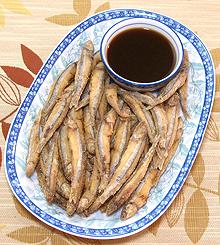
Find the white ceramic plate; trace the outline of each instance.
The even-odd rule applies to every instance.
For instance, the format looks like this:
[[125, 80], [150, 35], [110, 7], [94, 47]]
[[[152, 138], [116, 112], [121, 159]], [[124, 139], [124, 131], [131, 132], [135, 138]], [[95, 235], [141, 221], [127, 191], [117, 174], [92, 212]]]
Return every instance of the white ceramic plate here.
[[[210, 114], [214, 95], [215, 80], [213, 64], [211, 57], [205, 46], [197, 36], [185, 26], [170, 18], [159, 14], [137, 9], [116, 9], [97, 14], [87, 19], [76, 26], [59, 44], [54, 50], [40, 71], [28, 92], [24, 100], [17, 113], [11, 126], [6, 145], [5, 157], [4, 161], [6, 174], [11, 188], [13, 192], [22, 205], [40, 220], [55, 228], [74, 235], [83, 237], [99, 239], [111, 239], [128, 236], [137, 232], [147, 227], [155, 221], [162, 215], [172, 202], [183, 184], [191, 168], [201, 143]], [[188, 50], [190, 63], [189, 82], [189, 99], [188, 107], [191, 119], [184, 122], [184, 132], [176, 154], [169, 164], [167, 169], [156, 188], [152, 189], [147, 204], [133, 217], [126, 221], [120, 221], [120, 211], [109, 217], [99, 211], [87, 218], [83, 218], [77, 215], [69, 218], [64, 211], [56, 205], [48, 205], [39, 186], [36, 174], [29, 178], [25, 177], [25, 165], [28, 148], [28, 140], [31, 128], [39, 110], [41, 109], [48, 95], [50, 86], [54, 80], [69, 63], [78, 60], [81, 47], [87, 39], [91, 39], [95, 46], [95, 50], [99, 49], [101, 40], [106, 30], [116, 23], [126, 18], [139, 16], [156, 20], [172, 28], [179, 36], [184, 46], [184, 48]]]

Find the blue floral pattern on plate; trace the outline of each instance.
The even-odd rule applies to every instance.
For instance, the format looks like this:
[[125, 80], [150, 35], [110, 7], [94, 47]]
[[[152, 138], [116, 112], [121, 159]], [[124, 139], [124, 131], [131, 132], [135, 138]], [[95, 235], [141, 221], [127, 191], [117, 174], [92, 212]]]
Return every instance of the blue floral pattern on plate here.
[[[110, 239], [128, 236], [137, 232], [147, 227], [162, 215], [171, 203], [182, 186], [191, 168], [201, 143], [210, 114], [215, 90], [215, 78], [213, 64], [211, 57], [205, 46], [197, 36], [185, 26], [170, 18], [159, 14], [142, 10], [130, 9], [116, 9], [97, 14], [85, 20], [75, 27], [59, 44], [54, 50], [40, 71], [28, 92], [13, 121], [8, 137], [6, 145], [5, 158], [5, 167], [7, 178], [12, 190], [22, 205], [38, 218], [49, 225], [63, 231], [74, 235], [91, 238]], [[35, 173], [30, 179], [25, 176], [25, 164], [28, 148], [28, 135], [39, 110], [41, 109], [47, 97], [51, 85], [54, 80], [69, 63], [76, 61], [79, 57], [79, 51], [86, 40], [91, 39], [95, 46], [95, 50], [99, 49], [100, 44], [102, 37], [107, 29], [120, 20], [131, 17], [141, 17], [139, 16], [159, 21], [170, 27], [177, 32], [183, 43], [184, 48], [188, 50], [190, 63], [189, 82], [189, 100], [188, 107], [191, 118], [184, 121], [184, 133], [175, 156], [171, 161], [166, 171], [155, 188], [151, 190], [148, 202], [135, 216], [128, 220], [122, 222], [120, 219], [120, 212], [116, 212], [113, 216], [107, 217], [99, 211], [89, 217], [85, 218], [75, 215], [71, 218], [66, 215], [64, 210], [55, 205], [48, 205], [40, 189], [37, 178]]]

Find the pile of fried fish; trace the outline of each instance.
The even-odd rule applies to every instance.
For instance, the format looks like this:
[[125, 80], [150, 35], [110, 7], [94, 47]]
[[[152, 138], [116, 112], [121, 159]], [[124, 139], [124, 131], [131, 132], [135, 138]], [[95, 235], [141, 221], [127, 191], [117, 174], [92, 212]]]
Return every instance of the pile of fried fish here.
[[39, 183], [48, 203], [56, 203], [64, 209], [70, 217], [75, 213], [85, 217], [99, 210], [110, 215], [121, 208], [121, 219], [125, 220], [133, 216], [146, 204], [151, 188], [157, 185], [158, 181], [175, 153], [180, 141], [183, 131], [183, 122], [182, 117], [188, 117], [187, 108], [187, 91], [188, 83], [187, 79], [189, 67], [188, 54], [184, 50], [184, 61], [177, 76], [158, 91], [141, 93], [136, 91], [128, 91], [118, 86], [114, 83], [110, 83], [110, 79], [101, 60], [99, 52], [94, 54], [94, 47], [92, 41], [87, 41], [82, 48], [78, 62], [70, 64], [61, 74], [51, 87], [49, 95], [42, 109], [39, 113], [31, 129], [29, 149], [26, 168], [26, 174], [29, 178], [36, 169]]

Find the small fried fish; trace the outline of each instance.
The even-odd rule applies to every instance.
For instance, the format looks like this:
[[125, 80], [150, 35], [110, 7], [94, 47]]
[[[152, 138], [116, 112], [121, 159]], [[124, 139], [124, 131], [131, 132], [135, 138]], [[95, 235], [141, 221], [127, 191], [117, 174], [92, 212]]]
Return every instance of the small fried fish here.
[[143, 94], [139, 92], [135, 91], [136, 92], [131, 92], [135, 97], [137, 99], [143, 103], [147, 105], [150, 105], [154, 104], [154, 99], [155, 99], [154, 95], [152, 98], [152, 94], [148, 92], [149, 93], [145, 93]]
[[98, 168], [101, 178], [101, 180], [99, 188], [99, 193], [101, 193], [105, 188], [108, 183], [109, 179], [110, 171], [110, 148], [111, 138], [113, 134], [113, 131], [117, 116], [116, 112], [112, 108], [106, 115], [102, 122], [101, 123], [98, 129], [96, 139], [96, 152], [97, 164]]
[[157, 130], [157, 134], [159, 134], [161, 136], [159, 144], [160, 147], [165, 149], [166, 142], [166, 138], [168, 125], [166, 113], [162, 105], [157, 105], [151, 110], [154, 120]]
[[67, 114], [68, 113], [70, 100], [71, 100], [70, 93], [66, 93], [61, 96], [61, 97], [57, 102], [53, 108], [53, 109], [45, 124], [40, 140], [39, 145], [37, 151], [39, 153], [41, 152], [43, 148], [53, 135], [54, 133], [60, 126], [63, 122]]
[[158, 170], [154, 169], [152, 169], [148, 171], [144, 179], [141, 183], [138, 188], [132, 196], [126, 205], [122, 208], [121, 215], [120, 217], [123, 221], [128, 219], [135, 215], [141, 207], [142, 207], [146, 204], [150, 190], [154, 186], [155, 178], [157, 174]]
[[106, 93], [105, 92], [106, 88], [108, 85], [110, 81], [110, 79], [108, 75], [107, 78], [105, 80], [104, 87], [104, 91], [102, 95], [98, 109], [98, 114], [100, 121], [102, 121], [107, 111], [108, 105], [106, 97]]
[[93, 155], [95, 154], [95, 135], [94, 130], [91, 119], [90, 114], [89, 108], [90, 107], [86, 106], [83, 111], [84, 121], [85, 138], [86, 146], [89, 153]]
[[169, 163], [174, 156], [179, 145], [183, 131], [182, 122], [180, 120], [182, 119], [179, 119], [178, 122], [179, 122], [178, 124], [178, 128], [174, 143], [171, 146], [169, 150], [168, 156], [166, 158], [164, 162], [163, 167], [158, 173], [155, 181], [156, 183], [158, 182], [160, 178], [166, 170]]
[[59, 169], [59, 160], [58, 143], [58, 132], [56, 132], [54, 138], [55, 136], [55, 141], [54, 145], [52, 161], [50, 172], [49, 179], [49, 185], [50, 193], [51, 191], [53, 198], [56, 192], [57, 182], [58, 173]]
[[68, 215], [71, 216], [74, 214], [78, 206], [79, 201], [83, 191], [85, 179], [84, 180], [85, 168], [85, 163], [86, 159], [85, 154], [85, 148], [83, 142], [82, 135], [80, 134], [80, 130], [77, 125], [73, 120], [68, 120], [68, 135], [70, 146], [70, 147], [72, 154], [72, 168], [71, 187], [70, 192], [69, 199], [67, 203], [67, 208], [66, 210]]
[[91, 122], [94, 128], [95, 128], [95, 123], [97, 110], [99, 106], [102, 95], [104, 91], [104, 83], [106, 75], [105, 67], [104, 66], [102, 62], [99, 62], [95, 67], [92, 73], [92, 75], [90, 81], [90, 93], [89, 108], [90, 112]]
[[130, 121], [128, 118], [124, 120], [119, 120], [119, 124], [118, 126], [115, 134], [113, 147], [111, 151], [111, 156], [110, 171], [111, 176], [114, 172], [120, 160], [123, 153], [127, 146], [130, 136]]
[[72, 157], [71, 150], [69, 145], [68, 132], [68, 126], [64, 124], [64, 125], [61, 126], [58, 139], [58, 143], [60, 159], [62, 164], [62, 168], [65, 176], [68, 181], [71, 181], [72, 167], [71, 161]]
[[53, 194], [49, 191], [51, 190], [49, 189], [44, 175], [41, 170], [40, 166], [39, 164], [36, 168], [37, 178], [38, 176], [38, 181], [42, 191], [43, 192], [45, 197], [47, 201], [50, 200], [52, 201], [54, 197], [53, 198]]
[[62, 169], [61, 166], [59, 166], [58, 171], [57, 177], [57, 181], [56, 185], [57, 183], [56, 190], [58, 194], [59, 194], [66, 199], [68, 199], [70, 194], [70, 184], [65, 177]]
[[106, 95], [107, 102], [108, 102], [117, 113], [120, 117], [128, 117], [130, 116], [126, 111], [122, 109], [119, 103], [117, 94], [117, 90], [118, 86], [116, 84], [112, 83], [108, 85], [105, 91]]
[[101, 56], [99, 51], [98, 51], [94, 54], [93, 58], [92, 69], [93, 70], [98, 63], [101, 62]]
[[42, 119], [44, 120], [48, 117], [56, 103], [57, 99], [59, 99], [61, 96], [65, 88], [73, 82], [76, 71], [76, 64], [74, 63], [72, 64], [70, 64], [61, 74], [51, 87], [50, 92], [44, 106], [42, 110]]
[[89, 104], [90, 94], [90, 88], [89, 88], [90, 86], [89, 82], [88, 82], [84, 90], [82, 95], [81, 96], [80, 100], [77, 107], [75, 107], [75, 109], [76, 111], [88, 105]]
[[70, 120], [74, 121], [77, 125], [79, 129], [81, 137], [82, 135], [83, 144], [85, 144], [84, 132], [83, 117], [83, 109], [75, 110], [77, 109], [73, 108], [71, 109], [70, 109], [67, 115], [67, 123], [69, 119]]
[[46, 173], [48, 168], [48, 164], [49, 150], [50, 150], [49, 147], [49, 143], [47, 143], [40, 154], [40, 160], [39, 164], [40, 162], [40, 167], [42, 172], [45, 177], [46, 175]]
[[67, 199], [64, 198], [64, 197], [57, 193], [55, 193], [54, 200], [55, 203], [63, 209], [65, 210], [67, 206]]
[[70, 108], [74, 107], [73, 106], [77, 107], [81, 96], [86, 86], [90, 76], [92, 70], [93, 54], [94, 48], [93, 44], [90, 40], [86, 42], [82, 49], [80, 58], [77, 64], [76, 72], [75, 77], [75, 84], [76, 88], [73, 94], [73, 96], [70, 104]]
[[36, 147], [37, 147], [40, 141], [40, 125], [41, 117], [41, 113], [40, 111], [32, 127], [30, 134], [30, 140], [27, 159], [26, 171], [26, 175], [29, 177], [32, 175], [39, 161], [39, 156], [40, 154], [36, 151]]
[[94, 165], [89, 188], [84, 192], [81, 198], [77, 209], [77, 213], [81, 213], [85, 211], [94, 201], [98, 192], [98, 188], [100, 181], [100, 177], [96, 162], [95, 161]]

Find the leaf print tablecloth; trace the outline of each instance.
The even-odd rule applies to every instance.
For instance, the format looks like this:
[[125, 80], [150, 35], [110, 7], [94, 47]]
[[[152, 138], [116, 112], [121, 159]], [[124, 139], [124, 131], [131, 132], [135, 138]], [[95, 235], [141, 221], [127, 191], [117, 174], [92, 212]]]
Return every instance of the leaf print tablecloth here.
[[[149, 1], [133, 0], [62, 0], [0, 0], [0, 52], [1, 56], [0, 67], [0, 152], [0, 244], [55, 244], [148, 244], [219, 244], [220, 238], [220, 137], [219, 133], [220, 125], [220, 6], [220, 0], [165, 0]], [[140, 8], [168, 15], [186, 25], [199, 35], [211, 52], [215, 63], [217, 80], [214, 106], [205, 137], [201, 148], [191, 172], [184, 186], [171, 206], [163, 216], [147, 229], [130, 237], [111, 241], [105, 241], [91, 240], [74, 237], [55, 230], [40, 222], [23, 208], [13, 195], [9, 188], [2, 165], [2, 161], [5, 141], [11, 121], [27, 90], [44, 61], [57, 43], [73, 26], [89, 15], [110, 8], [122, 8], [129, 7]]]

